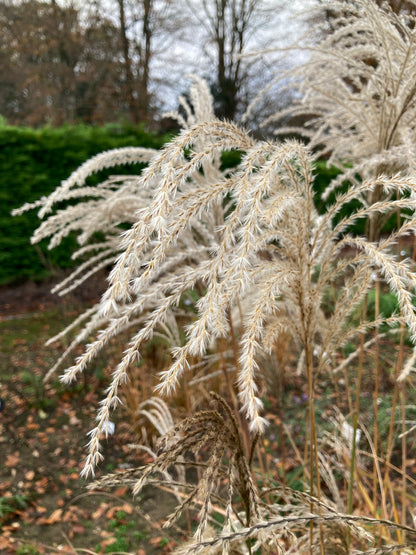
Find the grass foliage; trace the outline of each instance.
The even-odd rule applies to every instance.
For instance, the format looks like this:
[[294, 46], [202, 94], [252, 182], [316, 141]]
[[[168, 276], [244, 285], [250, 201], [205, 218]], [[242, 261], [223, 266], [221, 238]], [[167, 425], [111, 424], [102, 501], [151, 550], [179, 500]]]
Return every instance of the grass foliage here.
[[[198, 525], [177, 553], [412, 553], [416, 546], [410, 503], [415, 484], [405, 467], [414, 424], [406, 418], [406, 394], [413, 381], [416, 333], [414, 256], [403, 257], [402, 246], [416, 231], [416, 176], [414, 172], [415, 69], [414, 45], [416, 22], [370, 0], [351, 2], [333, 1], [323, 6], [331, 11], [332, 25], [305, 65], [292, 75], [300, 85], [299, 103], [273, 120], [309, 113], [310, 117], [302, 132], [309, 141], [257, 141], [242, 127], [215, 118], [207, 85], [196, 77], [187, 102], [182, 98], [181, 133], [160, 151], [126, 147], [93, 157], [61, 184], [54, 193], [22, 208], [21, 212], [36, 207], [45, 219], [34, 235], [34, 242], [49, 237], [52, 247], [73, 231], [78, 232], [79, 248], [75, 255], [84, 261], [56, 290], [61, 294], [79, 286], [100, 268], [113, 262], [108, 289], [100, 302], [59, 335], [78, 330], [54, 370], [78, 343], [87, 343], [85, 351], [61, 376], [66, 384], [76, 379], [116, 335], [127, 334], [126, 348], [110, 378], [89, 443], [84, 475], [91, 476], [102, 457], [100, 443], [107, 432], [112, 411], [119, 406], [130, 374], [147, 371], [145, 349], [158, 336], [169, 346], [171, 361], [161, 369], [155, 389], [166, 397], [185, 391], [187, 416], [176, 425], [165, 403], [138, 406], [162, 434], [149, 466], [98, 480], [97, 486], [131, 483], [135, 494], [147, 483], [170, 487], [179, 504], [165, 524], [170, 525], [196, 507]], [[303, 380], [305, 395], [305, 435], [300, 450], [287, 428], [282, 427], [281, 452], [289, 442], [302, 462], [299, 489], [261, 468], [261, 447], [267, 423], [262, 399], [286, 394], [284, 376]], [[324, 153], [338, 169], [322, 196], [331, 199], [325, 209], [315, 199], [314, 176], [317, 158]], [[85, 184], [90, 175], [103, 169], [130, 162], [147, 163], [140, 175], [113, 177], [94, 185]], [[325, 426], [317, 393], [325, 382], [335, 391], [332, 427]], [[361, 419], [361, 391], [367, 379], [373, 389], [373, 423], [371, 430]], [[377, 407], [381, 386], [390, 379], [393, 393], [390, 419]], [[383, 374], [381, 344], [387, 340], [394, 354], [388, 377]], [[222, 163], [224, 152], [237, 153], [235, 166], [226, 169]], [[222, 378], [218, 393], [207, 394], [219, 374]], [[396, 222], [391, 234], [381, 232], [394, 215]], [[294, 131], [288, 126], [275, 128], [279, 135]], [[361, 221], [363, 235], [352, 232]], [[270, 390], [271, 383], [278, 383], [279, 392]]]

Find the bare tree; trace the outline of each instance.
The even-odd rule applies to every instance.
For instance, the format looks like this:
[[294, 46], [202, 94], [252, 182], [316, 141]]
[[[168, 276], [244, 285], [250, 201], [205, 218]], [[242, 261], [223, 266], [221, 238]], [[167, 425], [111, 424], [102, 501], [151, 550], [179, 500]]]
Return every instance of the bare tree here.
[[170, 0], [117, 0], [118, 24], [123, 55], [124, 81], [125, 94], [129, 105], [129, 116], [132, 121], [148, 121], [153, 118], [157, 102], [152, 86], [153, 78], [152, 71], [155, 58], [159, 58], [177, 36], [184, 23], [181, 14], [180, 2], [174, 2]]
[[139, 109], [141, 114], [144, 115], [148, 113], [149, 109], [150, 96], [149, 92], [150, 64], [152, 53], [152, 41], [154, 34], [154, 17], [155, 13], [154, 6], [154, 0], [142, 0], [142, 32], [140, 37], [139, 50], [140, 57], [139, 74], [140, 78], [139, 81], [140, 85], [139, 92]]
[[265, 72], [252, 70], [259, 65], [259, 60], [240, 58], [246, 51], [259, 46], [259, 38], [253, 39], [268, 15], [266, 0], [84, 0], [69, 0], [0, 0], [0, 113], [12, 123], [39, 124], [81, 121], [101, 123], [123, 116], [134, 122], [153, 122], [162, 105], [164, 110], [173, 100], [172, 89], [176, 89], [174, 95], [183, 90], [185, 74], [197, 71], [198, 52], [205, 47], [206, 58], [211, 60], [210, 69], [203, 73], [210, 78], [218, 115], [232, 119], [247, 105], [249, 85], [255, 82], [257, 88]]
[[[252, 37], [266, 22], [267, 18], [271, 16], [271, 11], [263, 0], [188, 0], [188, 5], [200, 24], [205, 30], [209, 39], [206, 54], [212, 58], [215, 68], [215, 75], [212, 88], [216, 106], [216, 111], [219, 116], [234, 119], [242, 102], [244, 86], [248, 79], [253, 61], [242, 60], [241, 56], [246, 51]], [[258, 36], [257, 45], [261, 42]]]
[[129, 114], [131, 119], [135, 122], [137, 121], [137, 109], [134, 91], [134, 81], [132, 69], [132, 64], [130, 42], [127, 33], [127, 29], [125, 5], [125, 0], [117, 0], [119, 10], [120, 38], [122, 47], [124, 67], [125, 91], [129, 106]]
[[119, 61], [121, 57], [118, 29], [103, 17], [81, 20], [76, 4], [59, 5], [56, 1], [45, 2], [25, 0], [21, 2], [0, 0], [0, 70], [2, 77], [0, 81], [0, 113], [12, 124], [40, 125], [47, 122], [55, 124], [79, 121], [102, 123], [122, 114], [124, 109], [121, 94]]
[[52, 119], [62, 121], [71, 119], [72, 106], [70, 100], [70, 90], [74, 81], [74, 72], [80, 53], [80, 38], [81, 32], [76, 10], [72, 5], [62, 9], [53, 2], [17, 2], [4, 1], [0, 2], [0, 49], [4, 57], [1, 69], [3, 75], [7, 74], [9, 94], [5, 94], [2, 81], [0, 89], [0, 109], [6, 117], [19, 120], [28, 115], [26, 122], [34, 124]]

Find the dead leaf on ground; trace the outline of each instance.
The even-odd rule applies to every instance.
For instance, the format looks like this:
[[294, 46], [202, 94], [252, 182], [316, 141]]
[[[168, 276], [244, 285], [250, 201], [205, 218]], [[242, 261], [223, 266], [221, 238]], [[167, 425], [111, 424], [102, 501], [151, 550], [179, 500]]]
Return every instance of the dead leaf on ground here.
[[9, 468], [16, 467], [18, 464], [20, 459], [18, 454], [10, 454], [6, 456], [5, 466]]
[[59, 508], [59, 509], [54, 510], [49, 517], [43, 520], [43, 523], [46, 524], [50, 525], [62, 520], [62, 509]]
[[114, 491], [114, 495], [118, 497], [121, 497], [127, 494], [128, 492], [128, 487], [127, 487], [124, 486], [119, 488]]
[[93, 520], [97, 520], [97, 519], [101, 518], [108, 509], [108, 504], [104, 503], [102, 503], [91, 515]]

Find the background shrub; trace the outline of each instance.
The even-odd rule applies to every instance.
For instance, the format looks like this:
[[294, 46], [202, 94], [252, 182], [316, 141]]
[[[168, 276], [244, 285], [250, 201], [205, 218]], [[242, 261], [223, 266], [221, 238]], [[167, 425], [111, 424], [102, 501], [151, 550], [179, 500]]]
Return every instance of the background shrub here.
[[[157, 135], [146, 131], [143, 126], [117, 125], [112, 124], [101, 127], [88, 127], [83, 125], [54, 128], [46, 127], [39, 129], [23, 128], [0, 125], [0, 284], [14, 283], [26, 279], [39, 280], [51, 274], [58, 268], [66, 268], [72, 266], [71, 255], [75, 246], [76, 238], [72, 236], [66, 239], [59, 247], [49, 251], [45, 242], [35, 246], [30, 244], [30, 238], [39, 223], [35, 210], [16, 217], [11, 216], [12, 209], [49, 194], [80, 165], [92, 156], [102, 151], [125, 146], [138, 146], [158, 148], [168, 140], [167, 135]], [[123, 166], [117, 174], [137, 172], [137, 168], [127, 168]], [[105, 171], [95, 178], [101, 180], [105, 175]]]

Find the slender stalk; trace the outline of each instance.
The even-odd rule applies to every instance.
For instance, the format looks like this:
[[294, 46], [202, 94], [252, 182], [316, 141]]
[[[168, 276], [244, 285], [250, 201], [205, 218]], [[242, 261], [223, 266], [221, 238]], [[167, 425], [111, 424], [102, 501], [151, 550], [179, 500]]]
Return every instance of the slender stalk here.
[[[401, 494], [402, 516], [401, 522], [405, 527], [406, 521], [407, 491], [407, 474], [406, 470], [407, 448], [407, 439], [405, 435], [402, 435], [401, 445], [402, 455], [402, 475]], [[405, 394], [404, 383], [397, 384], [399, 388], [400, 394], [400, 400], [401, 422], [402, 433], [404, 434], [406, 427], [405, 421], [406, 419]], [[400, 237], [398, 242], [399, 260], [402, 260], [402, 238]], [[413, 261], [415, 257], [416, 239], [414, 239], [412, 257]], [[399, 229], [401, 219], [400, 211], [398, 211], [397, 218], [398, 222], [397, 224]], [[404, 543], [406, 540], [406, 532], [404, 530], [401, 535]], [[400, 355], [403, 359], [403, 354]]]
[[[358, 364], [358, 370], [356, 382], [356, 391], [355, 406], [353, 416], [353, 428], [352, 437], [351, 454], [349, 478], [347, 501], [347, 514], [352, 514], [353, 510], [353, 495], [355, 475], [356, 470], [355, 466], [356, 460], [357, 440], [358, 418], [359, 418], [361, 389], [363, 370], [364, 346], [364, 337], [362, 334], [360, 342], [360, 350]], [[367, 308], [367, 301], [364, 302], [363, 314], [365, 318]], [[349, 549], [351, 541], [351, 535], [349, 530], [347, 541]]]
[[[307, 366], [308, 394], [308, 407], [309, 429], [309, 462], [310, 484], [310, 492], [311, 498], [314, 494], [314, 443], [313, 439], [314, 435], [313, 431], [315, 426], [313, 395], [313, 372], [312, 365], [308, 363]], [[309, 543], [310, 555], [313, 555], [313, 522], [310, 525], [310, 541]], [[310, 512], [313, 513], [314, 509], [313, 501], [311, 499], [310, 504]]]
[[[286, 454], [283, 421], [283, 394], [285, 387], [285, 367], [284, 358], [275, 344], [274, 349], [275, 357], [278, 364], [278, 370], [277, 374], [278, 378], [277, 390], [277, 401], [278, 399], [277, 415], [279, 419], [279, 429], [280, 451], [283, 487], [285, 487], [287, 482], [286, 471]], [[285, 340], [283, 351], [285, 352], [287, 348], [287, 337]]]
[[353, 431], [351, 451], [350, 476], [349, 480], [348, 495], [348, 499], [347, 510], [348, 514], [352, 514], [353, 508], [353, 493], [355, 470], [356, 451], [357, 445], [356, 437], [357, 437], [358, 422], [358, 418], [360, 407], [360, 397], [362, 376], [363, 366], [362, 361], [362, 357], [360, 357], [359, 364], [356, 386], [356, 402], [353, 417]]
[[[307, 369], [308, 393], [308, 403], [309, 431], [310, 435], [309, 440], [309, 458], [310, 480], [310, 495], [314, 496], [314, 476], [316, 477], [317, 499], [321, 501], [321, 490], [317, 438], [314, 399], [314, 381], [313, 354], [308, 341], [305, 347], [305, 354]], [[320, 549], [321, 555], [324, 555], [323, 531], [322, 524], [319, 525], [320, 539]], [[310, 550], [312, 550], [313, 538], [313, 527], [311, 522], [310, 529]], [[313, 514], [314, 508], [313, 500], [310, 503], [310, 509]], [[322, 508], [318, 507], [319, 515]]]
[[220, 363], [221, 367], [225, 380], [230, 398], [236, 415], [238, 415], [239, 411], [238, 400], [231, 381], [229, 373], [227, 370], [225, 362], [224, 355], [225, 346], [223, 341], [219, 340], [218, 343], [218, 347], [220, 351]]
[[[406, 422], [405, 389], [401, 383], [400, 390], [400, 401], [401, 415], [402, 441], [401, 448], [402, 446], [402, 487], [401, 489], [402, 507], [401, 523], [404, 527], [406, 524], [406, 518], [407, 496], [407, 475], [406, 470], [407, 448], [407, 437], [403, 434], [406, 430]], [[406, 533], [404, 530], [402, 533], [402, 540], [405, 544], [406, 540]]]
[[401, 329], [399, 349], [395, 371], [394, 378], [395, 385], [394, 390], [392, 403], [391, 410], [391, 416], [388, 435], [387, 450], [385, 460], [386, 460], [384, 480], [386, 484], [389, 479], [389, 465], [391, 458], [393, 448], [393, 444], [395, 420], [395, 416], [399, 394], [399, 388], [397, 384], [397, 378], [403, 365], [404, 353], [404, 343], [405, 329], [403, 324]]
[[343, 373], [345, 385], [348, 407], [348, 413], [351, 414], [353, 413], [353, 402], [350, 389], [348, 371], [347, 367], [344, 367], [342, 371]]
[[[400, 520], [398, 516], [395, 500], [390, 478], [390, 464], [393, 448], [394, 429], [395, 423], [395, 417], [399, 395], [399, 388], [397, 378], [403, 365], [404, 351], [404, 343], [405, 329], [402, 324], [401, 331], [399, 349], [395, 371], [394, 378], [394, 391], [391, 409], [391, 417], [390, 421], [385, 462], [384, 487], [387, 488], [390, 493], [393, 509], [394, 519], [397, 524]], [[401, 533], [397, 528], [397, 533], [398, 541], [401, 542]]]
[[[379, 328], [377, 325], [374, 331], [375, 337], [375, 379], [373, 395], [374, 425], [373, 440], [373, 445], [376, 458], [378, 455], [379, 431], [378, 424], [378, 406], [379, 394], [380, 372], [380, 347], [378, 335], [379, 335]], [[373, 462], [373, 502], [375, 509], [378, 505], [378, 484], [377, 463], [377, 459], [375, 458]], [[380, 283], [378, 278], [375, 283], [375, 312], [374, 316], [376, 321], [378, 319], [380, 311]], [[373, 517], [378, 517], [375, 513]]]

